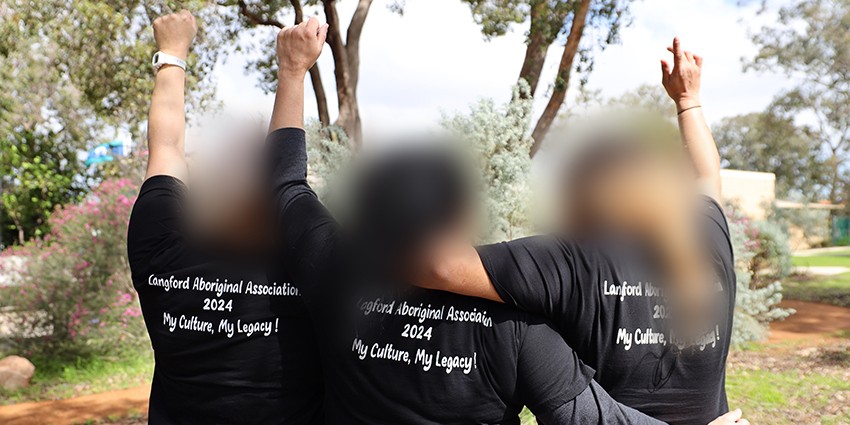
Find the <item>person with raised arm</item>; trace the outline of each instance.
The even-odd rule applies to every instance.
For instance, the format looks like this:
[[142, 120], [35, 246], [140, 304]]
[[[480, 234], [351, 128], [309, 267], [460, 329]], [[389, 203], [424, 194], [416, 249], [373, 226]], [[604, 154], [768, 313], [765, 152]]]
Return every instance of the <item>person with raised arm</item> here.
[[730, 343], [736, 288], [733, 255], [727, 222], [719, 202], [720, 196], [720, 163], [717, 149], [702, 113], [699, 95], [702, 58], [682, 49], [677, 37], [669, 49], [674, 54], [673, 66], [662, 60], [662, 83], [677, 108], [681, 138], [704, 195], [697, 195], [695, 179], [685, 178], [690, 171], [678, 162], [679, 155], [657, 148], [659, 135], [611, 123], [587, 136], [589, 147], [564, 171], [567, 208], [562, 213], [567, 224], [562, 234], [536, 236], [480, 247], [455, 243], [435, 243], [411, 273], [419, 286], [503, 302], [550, 319], [579, 357], [596, 371], [594, 377], [615, 400], [671, 424], [718, 423], [747, 423], [738, 410], [734, 421], [722, 416], [729, 410], [725, 390], [725, 367]]
[[[272, 223], [264, 191], [254, 186], [243, 171], [256, 165], [256, 158], [230, 156], [229, 162], [219, 169], [217, 183], [190, 173], [185, 156], [185, 134], [184, 89], [189, 51], [197, 29], [194, 17], [187, 10], [157, 18], [152, 26], [159, 51], [154, 56], [155, 83], [151, 101], [148, 124], [149, 155], [146, 176], [132, 211], [128, 231], [128, 259], [155, 357], [149, 409], [149, 424], [245, 424], [316, 425], [324, 423], [321, 407], [323, 396], [321, 373], [310, 321], [298, 294], [288, 277], [268, 260], [276, 257], [272, 240], [264, 237]], [[194, 196], [200, 191], [217, 194], [203, 202], [204, 216], [193, 212], [201, 207]], [[250, 152], [250, 134], [241, 134], [240, 152]], [[262, 130], [254, 145], [261, 148], [264, 134]]]
[[[471, 194], [458, 159], [442, 151], [420, 147], [408, 151], [388, 153], [370, 163], [354, 180], [353, 199], [346, 227], [340, 226], [319, 200], [307, 182], [306, 144], [303, 126], [304, 78], [320, 54], [328, 29], [314, 18], [295, 27], [281, 30], [278, 37], [279, 79], [267, 146], [271, 163], [271, 181], [285, 253], [284, 260], [301, 288], [322, 339], [320, 344], [326, 380], [325, 412], [329, 424], [520, 424], [518, 414], [526, 404], [543, 424], [655, 424], [661, 422], [612, 400], [590, 377], [592, 373], [547, 322], [503, 304], [410, 286], [399, 277], [399, 265], [408, 263], [430, 239], [463, 235]], [[724, 420], [734, 424], [741, 414], [733, 411]]]

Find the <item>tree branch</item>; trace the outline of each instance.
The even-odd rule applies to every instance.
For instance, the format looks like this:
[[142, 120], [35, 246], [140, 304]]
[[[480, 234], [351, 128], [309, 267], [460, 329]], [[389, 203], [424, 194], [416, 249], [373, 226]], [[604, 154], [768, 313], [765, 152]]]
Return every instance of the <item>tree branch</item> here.
[[238, 0], [237, 4], [239, 8], [240, 13], [246, 18], [254, 25], [273, 26], [279, 28], [283, 28], [284, 26], [282, 23], [276, 20], [268, 18], [265, 18], [257, 14], [250, 11], [247, 5], [244, 0]]
[[589, 10], [590, 0], [582, 0], [575, 12], [567, 40], [556, 77], [553, 93], [541, 117], [538, 121], [532, 134], [533, 143], [529, 154], [533, 157], [539, 149], [543, 139], [548, 132], [564, 101], [569, 84], [574, 59], [579, 47]]
[[358, 118], [357, 104], [352, 90], [349, 67], [349, 58], [345, 44], [342, 39], [340, 29], [340, 20], [335, 5], [335, 0], [323, 0], [323, 7], [329, 27], [328, 31], [327, 42], [331, 48], [335, 65], [334, 73], [335, 75], [339, 113], [336, 123], [341, 127], [352, 140], [355, 146], [359, 145]]
[[349, 79], [352, 89], [352, 94], [356, 97], [357, 86], [359, 81], [359, 52], [360, 40], [365, 21], [373, 0], [359, 0], [356, 10], [352, 17], [347, 31], [346, 46], [348, 61], [349, 75]]
[[[321, 77], [318, 62], [309, 69], [311, 83], [313, 87], [317, 105], [317, 111], [320, 122], [324, 128], [330, 125], [330, 121], [327, 98]], [[303, 21], [303, 8], [300, 0], [289, 0], [295, 12], [295, 25]]]

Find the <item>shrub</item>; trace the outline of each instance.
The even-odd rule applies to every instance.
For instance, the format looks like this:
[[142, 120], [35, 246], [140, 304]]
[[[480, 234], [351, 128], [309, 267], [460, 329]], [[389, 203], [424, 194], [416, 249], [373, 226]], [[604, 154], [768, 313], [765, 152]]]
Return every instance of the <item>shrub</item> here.
[[309, 180], [323, 201], [329, 201], [330, 196], [329, 191], [346, 166], [350, 163], [354, 154], [348, 137], [339, 127], [333, 126], [322, 128], [320, 122], [314, 120], [308, 122], [305, 127], [308, 156]]
[[778, 226], [768, 223], [756, 223], [733, 212], [729, 217], [729, 226], [735, 258], [735, 267], [737, 278], [737, 300], [734, 315], [733, 344], [739, 344], [749, 341], [763, 340], [767, 335], [768, 325], [771, 321], [783, 319], [793, 313], [793, 310], [777, 307], [782, 299], [782, 285], [780, 279], [786, 276], [790, 270], [790, 253], [786, 236], [779, 230]]
[[103, 182], [79, 204], [67, 205], [55, 211], [50, 218], [51, 232], [43, 238], [35, 240], [3, 254], [23, 256], [26, 260], [16, 288], [17, 293], [11, 303], [16, 313], [12, 316], [14, 333], [13, 342], [16, 349], [25, 355], [35, 356], [48, 354], [73, 358], [114, 353], [139, 344], [145, 341], [144, 327], [136, 294], [133, 288], [126, 256], [126, 226], [137, 188], [127, 180], [109, 180]]
[[774, 205], [771, 210], [769, 220], [780, 225], [782, 230], [789, 235], [794, 235], [793, 241], [795, 249], [799, 248], [816, 247], [827, 245], [830, 241], [831, 236], [830, 231], [830, 213], [828, 210], [808, 208], [779, 208]]
[[751, 287], [762, 288], [773, 282], [783, 279], [789, 276], [792, 270], [791, 255], [788, 238], [779, 225], [768, 221], [760, 221], [752, 223], [755, 228], [755, 252], [750, 264], [750, 271]]
[[528, 134], [531, 109], [531, 99], [519, 95], [528, 91], [528, 85], [523, 80], [514, 89], [513, 99], [505, 105], [497, 106], [493, 100], [486, 99], [473, 106], [469, 115], [458, 114], [452, 117], [443, 117], [442, 126], [450, 132], [459, 135], [475, 152], [480, 162], [485, 192], [484, 196], [485, 210], [488, 215], [488, 240], [493, 241], [513, 239], [524, 235], [530, 226], [527, 208], [530, 201], [530, 191], [529, 174], [531, 166], [529, 151], [532, 141]]

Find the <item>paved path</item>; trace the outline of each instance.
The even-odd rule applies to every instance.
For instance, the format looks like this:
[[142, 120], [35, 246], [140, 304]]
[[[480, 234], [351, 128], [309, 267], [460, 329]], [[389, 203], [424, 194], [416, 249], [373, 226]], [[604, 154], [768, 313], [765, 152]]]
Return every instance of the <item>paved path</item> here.
[[850, 247], [846, 246], [840, 246], [836, 247], [819, 248], [800, 250], [793, 252], [793, 255], [799, 257], [804, 257], [820, 255], [829, 254], [841, 253], [850, 251]]
[[826, 276], [833, 276], [842, 274], [850, 272], [850, 268], [841, 266], [798, 266], [793, 268], [794, 273], [807, 275]]
[[0, 424], [7, 425], [70, 425], [86, 423], [88, 421], [103, 419], [111, 416], [122, 417], [131, 412], [147, 413], [150, 385], [144, 385], [129, 389], [89, 395], [63, 400], [24, 403], [6, 406], [0, 406]]

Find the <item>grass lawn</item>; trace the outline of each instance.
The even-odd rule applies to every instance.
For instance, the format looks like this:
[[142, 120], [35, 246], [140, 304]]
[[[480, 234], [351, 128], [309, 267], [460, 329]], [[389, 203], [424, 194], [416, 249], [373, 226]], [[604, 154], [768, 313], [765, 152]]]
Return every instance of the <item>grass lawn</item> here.
[[790, 278], [783, 283], [783, 296], [788, 299], [826, 303], [838, 306], [850, 308], [850, 273], [845, 273], [840, 275], [825, 277], [794, 277]]
[[794, 266], [835, 266], [850, 267], [850, 249], [837, 251], [811, 256], [796, 256], [792, 257], [792, 262]]
[[[792, 276], [783, 283], [784, 289], [783, 294], [785, 298], [806, 301], [820, 302], [850, 308], [850, 272], [839, 275], [831, 276]], [[850, 249], [810, 256], [796, 256], [792, 258], [792, 263], [796, 266], [811, 266], [815, 267], [824, 266], [834, 266], [850, 267]]]
[[[741, 407], [752, 423], [789, 424], [804, 423], [845, 424], [850, 422], [850, 344], [846, 339], [829, 347], [809, 348], [793, 344], [752, 344], [731, 351], [727, 374], [727, 390], [731, 408]], [[111, 361], [101, 360], [73, 366], [65, 365], [42, 364], [31, 387], [15, 393], [0, 393], [0, 405], [33, 400], [63, 398], [134, 386], [148, 381], [152, 371], [152, 360], [150, 354], [141, 354]], [[129, 412], [129, 416], [124, 418], [113, 417], [85, 423], [103, 425], [142, 425], [146, 423], [145, 415]], [[527, 410], [522, 413], [522, 424], [529, 425], [537, 423]]]
[[0, 405], [13, 404], [21, 402], [60, 399], [112, 390], [129, 388], [150, 382], [153, 371], [153, 352], [147, 351], [129, 354], [122, 357], [109, 359], [105, 358], [80, 361], [75, 364], [62, 363], [50, 358], [37, 358], [29, 359], [37, 366], [30, 387], [15, 391], [0, 390]]
[[808, 423], [831, 424], [850, 424], [850, 351], [850, 341], [845, 339], [811, 348], [803, 342], [794, 342], [763, 344], [751, 344], [746, 348], [732, 351], [727, 368], [727, 392], [731, 408], [741, 407], [746, 417], [753, 423], [787, 424]]
[[753, 423], [799, 423], [794, 418], [810, 418], [805, 423], [840, 424], [850, 422], [850, 413], [833, 408], [838, 401], [835, 396], [843, 393], [843, 397], [850, 396], [850, 382], [838, 374], [816, 373], [805, 374], [797, 370], [779, 371], [757, 370], [730, 370], [727, 376], [727, 392], [731, 408], [742, 407], [746, 417]]

